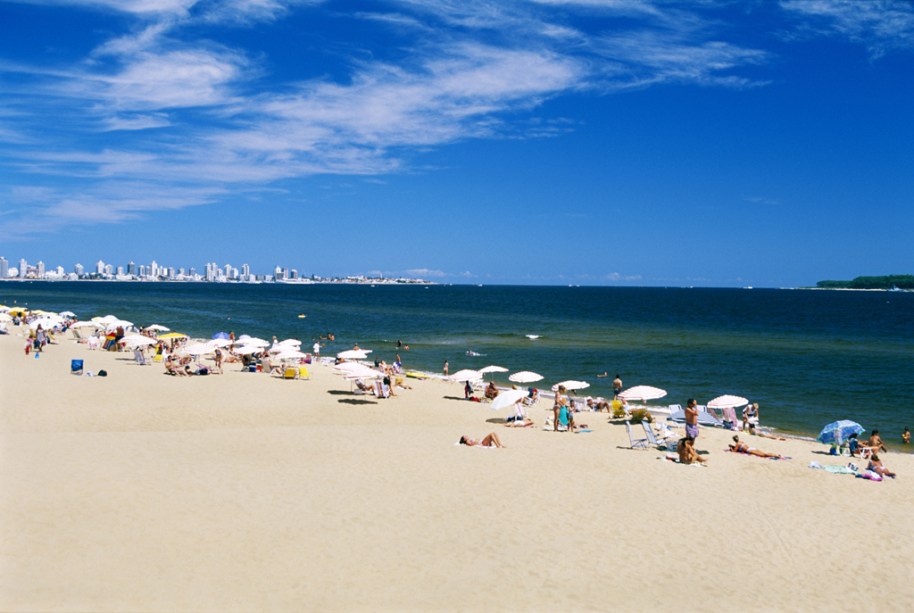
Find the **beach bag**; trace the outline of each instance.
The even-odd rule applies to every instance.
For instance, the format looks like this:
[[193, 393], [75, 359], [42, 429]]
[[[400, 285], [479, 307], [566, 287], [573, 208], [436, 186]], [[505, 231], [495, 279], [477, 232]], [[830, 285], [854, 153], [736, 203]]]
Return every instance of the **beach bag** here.
[[106, 377], [107, 375], [107, 374], [106, 370], [99, 370], [97, 374], [97, 376], [102, 377]]

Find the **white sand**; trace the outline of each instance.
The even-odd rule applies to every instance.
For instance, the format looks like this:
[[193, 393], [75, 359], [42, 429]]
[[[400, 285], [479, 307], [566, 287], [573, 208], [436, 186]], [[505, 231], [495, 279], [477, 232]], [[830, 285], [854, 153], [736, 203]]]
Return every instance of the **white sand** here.
[[[806, 468], [810, 461], [837, 463], [819, 444], [750, 438], [754, 446], [794, 457], [788, 462], [724, 453], [730, 433], [703, 429], [697, 448], [708, 451], [709, 468], [688, 467], [660, 460], [660, 451], [630, 451], [624, 428], [595, 413], [577, 416], [595, 431], [576, 435], [540, 431], [545, 401], [534, 412], [538, 428], [510, 429], [486, 421], [506, 415], [459, 399], [463, 386], [439, 381], [409, 382], [415, 387], [388, 401], [348, 394], [349, 384], [326, 367], [313, 366], [311, 381], [288, 381], [229, 369], [223, 376], [176, 378], [163, 375], [162, 366], [134, 366], [129, 355], [92, 352], [68, 340], [49, 348], [40, 359], [24, 356], [20, 336], [0, 337], [0, 474], [2, 542], [0, 564], [0, 610], [6, 611], [701, 610], [831, 610], [859, 605], [865, 610], [908, 611], [914, 599], [914, 462], [909, 454], [888, 453], [883, 460], [900, 478], [876, 483]], [[461, 433], [477, 437], [496, 429], [508, 448], [495, 450], [454, 446]], [[70, 358], [84, 358], [87, 370], [107, 369], [108, 378], [69, 375]]]

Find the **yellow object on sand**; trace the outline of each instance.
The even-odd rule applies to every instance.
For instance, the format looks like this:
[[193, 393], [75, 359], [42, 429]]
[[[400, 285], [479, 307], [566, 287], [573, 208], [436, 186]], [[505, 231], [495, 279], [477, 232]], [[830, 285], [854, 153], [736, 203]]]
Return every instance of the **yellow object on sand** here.
[[417, 371], [405, 371], [405, 375], [410, 378], [421, 379], [427, 379], [428, 375], [424, 373]]

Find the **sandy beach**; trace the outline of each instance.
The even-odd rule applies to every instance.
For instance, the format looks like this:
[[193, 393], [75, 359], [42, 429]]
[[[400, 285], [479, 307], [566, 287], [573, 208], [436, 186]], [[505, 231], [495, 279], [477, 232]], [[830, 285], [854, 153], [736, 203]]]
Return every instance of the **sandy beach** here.
[[[675, 464], [655, 450], [630, 450], [624, 426], [596, 413], [578, 414], [593, 432], [572, 435], [541, 430], [547, 402], [533, 409], [536, 428], [507, 428], [498, 422], [507, 414], [462, 399], [462, 385], [438, 380], [409, 381], [413, 388], [386, 400], [350, 394], [350, 384], [326, 366], [311, 366], [311, 380], [283, 380], [228, 365], [224, 375], [182, 378], [166, 376], [161, 365], [136, 366], [131, 355], [91, 351], [66, 337], [36, 358], [23, 355], [24, 338], [16, 330], [0, 339], [0, 450], [2, 553], [0, 568], [0, 611], [329, 611], [778, 610], [818, 611], [851, 608], [909, 611], [914, 593], [914, 455], [888, 452], [882, 459], [899, 477], [878, 483], [808, 468], [809, 462], [842, 463], [816, 443], [749, 438], [754, 446], [794, 458], [780, 462], [724, 452], [732, 432], [703, 428], [696, 447], [707, 452], [708, 468]], [[462, 434], [479, 437], [495, 429], [506, 449], [470, 448], [454, 444]], [[69, 375], [70, 359], [84, 358], [87, 371], [108, 370], [107, 378]]]

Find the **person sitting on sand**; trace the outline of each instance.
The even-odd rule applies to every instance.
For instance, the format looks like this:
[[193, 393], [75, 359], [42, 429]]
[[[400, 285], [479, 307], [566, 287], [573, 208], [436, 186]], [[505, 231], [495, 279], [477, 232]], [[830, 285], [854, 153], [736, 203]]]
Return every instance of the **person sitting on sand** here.
[[765, 438], [776, 440], [785, 441], [786, 438], [773, 435], [769, 433], [764, 432], [757, 428], [755, 424], [751, 423], [749, 425], [749, 434]]
[[734, 443], [728, 446], [730, 452], [746, 454], [764, 458], [783, 459], [790, 459], [779, 454], [775, 454], [766, 452], [750, 447], [744, 443], [740, 442], [738, 434], [733, 436]]
[[607, 412], [611, 411], [609, 402], [602, 398], [595, 399], [589, 396], [586, 401], [589, 410], [599, 412]]
[[759, 407], [758, 403], [748, 403], [742, 412], [743, 428], [744, 431], [755, 425], [758, 425], [759, 421]]
[[679, 440], [677, 448], [680, 463], [685, 464], [692, 464], [696, 462], [704, 464], [708, 461], [699, 455], [694, 447], [694, 440], [690, 437], [686, 437]]
[[187, 374], [175, 358], [173, 354], [169, 354], [164, 362], [164, 366], [166, 374], [170, 374], [176, 376], [187, 376]]
[[895, 478], [896, 474], [885, 467], [882, 463], [877, 453], [874, 453], [870, 459], [867, 469], [885, 477]]
[[485, 396], [488, 400], [492, 400], [498, 396], [499, 391], [495, 385], [494, 382], [490, 382], [485, 389]]
[[480, 440], [471, 439], [466, 436], [461, 436], [458, 444], [469, 446], [473, 446], [494, 447], [501, 448], [505, 447], [500, 440], [496, 432], [491, 432], [482, 439]]

